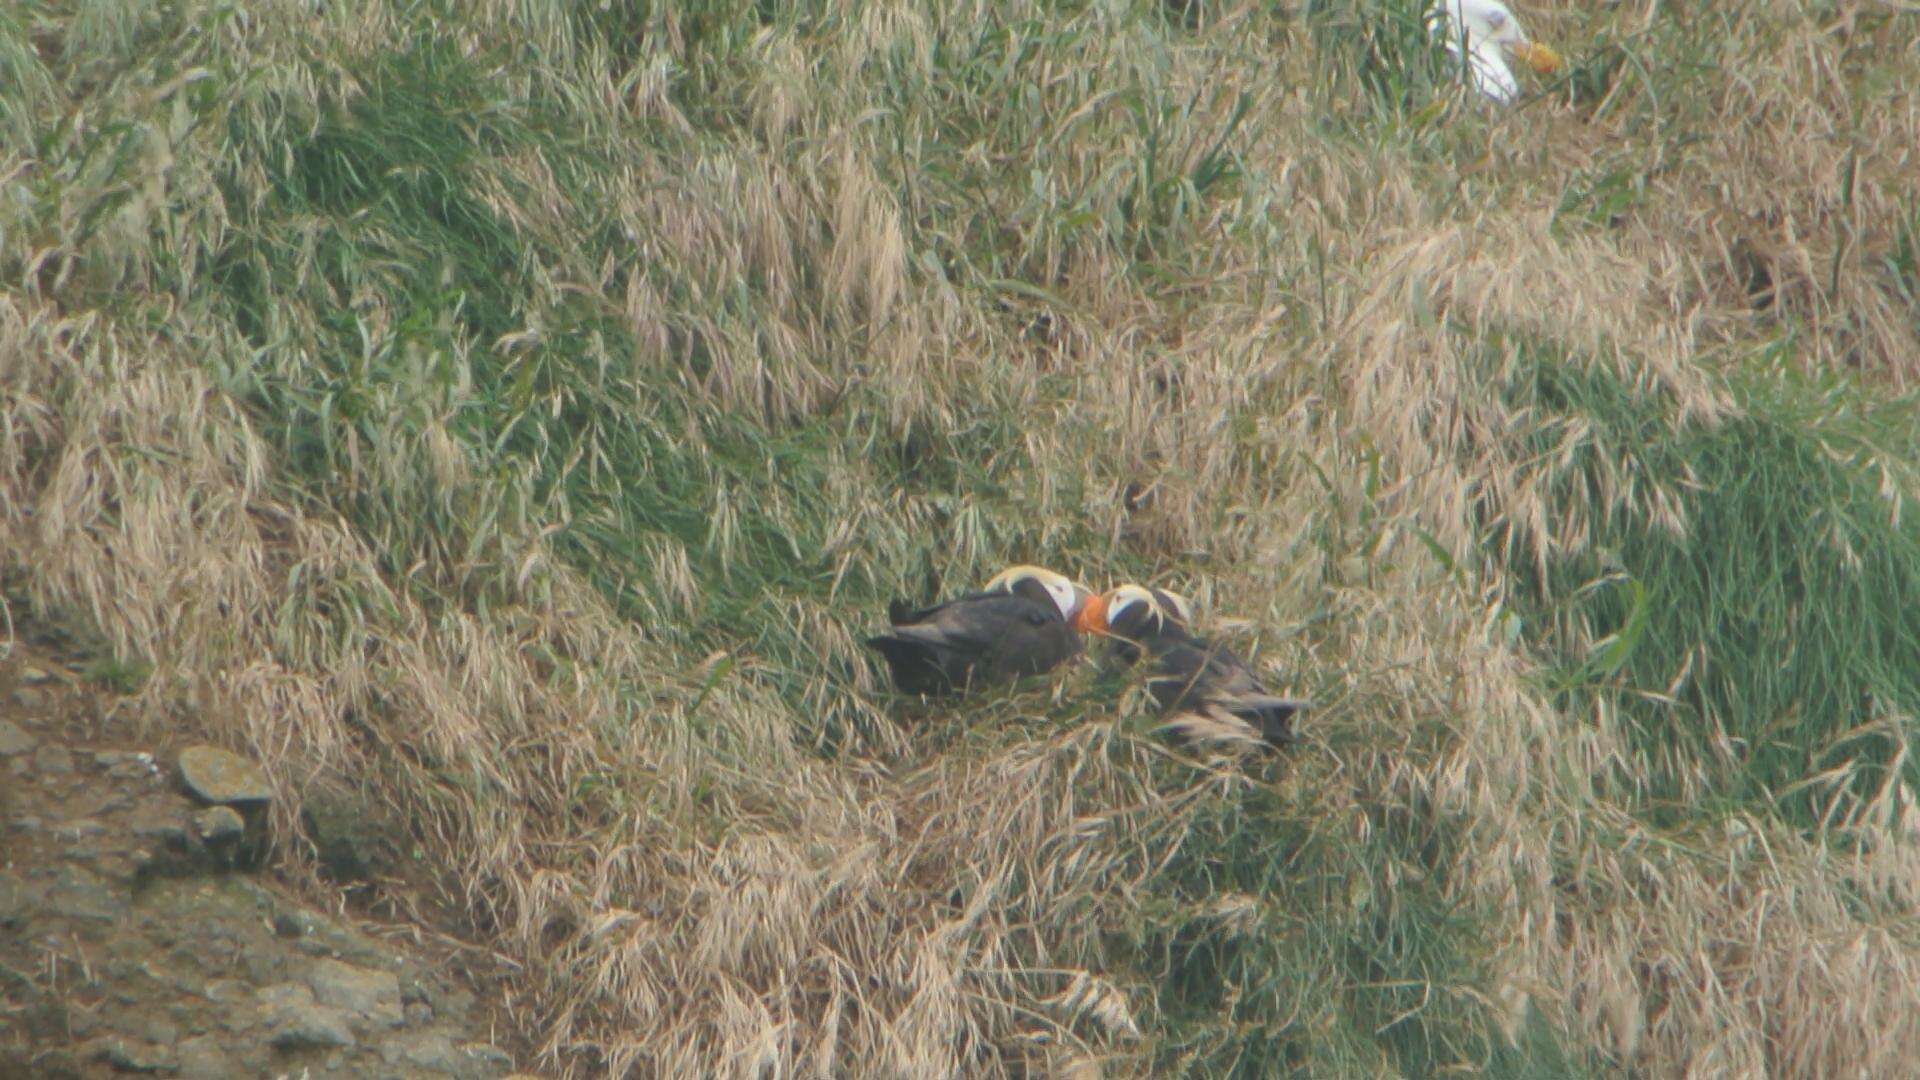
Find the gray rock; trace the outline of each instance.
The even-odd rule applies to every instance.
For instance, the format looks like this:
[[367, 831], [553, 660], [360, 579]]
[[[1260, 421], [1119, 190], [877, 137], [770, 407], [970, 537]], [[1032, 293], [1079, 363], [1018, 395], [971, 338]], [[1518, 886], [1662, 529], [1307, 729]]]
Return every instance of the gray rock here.
[[302, 821], [325, 871], [337, 881], [363, 881], [378, 876], [389, 863], [391, 851], [390, 830], [383, 829], [379, 810], [357, 795], [321, 787], [303, 791]]
[[48, 775], [67, 775], [74, 771], [74, 762], [71, 754], [66, 748], [52, 744], [39, 747], [33, 758], [33, 766], [36, 771]]
[[126, 781], [153, 781], [161, 777], [158, 763], [148, 762], [143, 763], [136, 760], [123, 762], [108, 768], [107, 775], [112, 779]]
[[249, 950], [241, 954], [241, 966], [250, 980], [257, 983], [264, 982], [281, 974], [287, 961], [270, 950]]
[[239, 813], [228, 805], [217, 805], [193, 815], [193, 822], [198, 835], [205, 842], [211, 844], [234, 840], [244, 833], [245, 823]]
[[266, 1045], [255, 1042], [248, 1042], [229, 1048], [229, 1052], [237, 1058], [240, 1066], [237, 1075], [251, 1077], [276, 1077], [297, 1075], [271, 1069], [272, 1051]]
[[410, 1027], [421, 1027], [431, 1023], [435, 1015], [432, 1006], [428, 1003], [421, 1001], [407, 1002], [404, 1007], [405, 1022]]
[[99, 821], [91, 818], [80, 818], [66, 822], [54, 829], [55, 838], [65, 841], [72, 841], [97, 837], [105, 835], [108, 831], [107, 827]]
[[278, 1049], [353, 1047], [356, 1043], [343, 1010], [325, 1006], [311, 1005], [303, 1008], [285, 1010], [270, 1017], [269, 1042]]
[[171, 1049], [152, 1045], [138, 1040], [109, 1036], [97, 1042], [92, 1056], [106, 1061], [117, 1069], [132, 1072], [151, 1072], [172, 1071], [176, 1065], [176, 1058]]
[[308, 987], [297, 983], [288, 982], [261, 987], [256, 990], [255, 996], [260, 1005], [270, 1010], [276, 1010], [286, 1006], [311, 1005], [314, 1001], [314, 995]]
[[308, 975], [308, 983], [317, 1001], [346, 1010], [375, 1023], [390, 1027], [399, 1025], [404, 1018], [397, 977], [392, 973], [368, 970], [330, 959], [316, 961]]
[[11, 721], [0, 721], [0, 757], [9, 757], [26, 753], [36, 745], [36, 740]]
[[68, 865], [61, 868], [45, 899], [45, 907], [49, 912], [72, 918], [109, 922], [115, 921], [128, 910], [125, 900], [95, 874], [80, 868]]
[[222, 1080], [240, 1074], [223, 1050], [221, 1040], [211, 1035], [203, 1035], [181, 1043], [177, 1048], [178, 1076], [183, 1080]]
[[221, 1026], [227, 1031], [236, 1035], [243, 1033], [256, 1026], [261, 1022], [262, 1018], [244, 1011], [236, 1010], [225, 1013], [221, 1018]]
[[82, 853], [89, 863], [118, 888], [130, 891], [139, 881], [144, 871], [142, 860], [147, 854], [144, 850], [138, 849], [127, 850], [110, 849]]
[[55, 1078], [80, 1077], [85, 1064], [74, 1050], [66, 1047], [43, 1049], [29, 1045], [24, 1047], [0, 1044], [0, 1077], [42, 1077]]
[[512, 1069], [513, 1064], [511, 1056], [496, 1047], [484, 1043], [470, 1042], [458, 1047], [458, 1053], [462, 1059], [457, 1068], [459, 1075], [476, 1076], [493, 1076]]
[[250, 987], [236, 979], [217, 979], [200, 986], [198, 993], [208, 1001], [219, 1005], [236, 1005], [254, 995], [249, 994]]
[[455, 988], [445, 995], [443, 1003], [444, 1007], [457, 1015], [463, 1016], [476, 1006], [478, 1000], [470, 990]]
[[382, 1060], [389, 1065], [404, 1063], [423, 1069], [446, 1073], [455, 1072], [461, 1063], [450, 1040], [445, 1035], [433, 1033], [391, 1038], [380, 1046]]
[[38, 690], [25, 687], [21, 687], [14, 690], [10, 696], [12, 702], [15, 706], [23, 709], [36, 710], [45, 704], [47, 699], [45, 694]]
[[180, 1028], [168, 1020], [155, 1018], [148, 1021], [143, 1032], [148, 1042], [162, 1046], [171, 1046], [180, 1041]]
[[[100, 1026], [101, 1021], [98, 1012], [93, 1010], [77, 1010], [69, 1008], [64, 1012], [66, 1029], [74, 1038], [83, 1039], [92, 1035]], [[106, 1047], [95, 1047], [96, 1050], [104, 1050]], [[49, 940], [48, 945], [53, 946], [54, 942]]]
[[321, 927], [321, 922], [313, 913], [296, 909], [277, 913], [274, 918], [273, 925], [275, 933], [282, 937], [293, 938], [305, 937], [316, 932]]
[[21, 669], [20, 681], [25, 684], [36, 685], [50, 681], [53, 677], [51, 673], [44, 669], [32, 664], [25, 664]]
[[178, 763], [183, 783], [192, 794], [209, 803], [229, 804], [267, 802], [273, 794], [266, 776], [255, 764], [233, 753], [213, 746], [199, 745], [180, 752]]
[[265, 1011], [269, 1043], [280, 1049], [350, 1047], [356, 1042], [348, 1025], [348, 1015], [344, 1010], [316, 1002], [311, 989], [300, 984], [286, 983], [261, 988], [256, 994]]
[[94, 765], [105, 770], [110, 778], [125, 780], [142, 780], [156, 778], [160, 773], [160, 767], [151, 754], [145, 752], [103, 751], [93, 754]]
[[131, 830], [136, 837], [170, 846], [183, 846], [189, 837], [186, 828], [176, 820], [141, 820], [132, 825]]
[[15, 777], [24, 778], [30, 773], [31, 767], [28, 760], [24, 757], [16, 757], [9, 763], [9, 770]]
[[10, 929], [24, 924], [31, 911], [31, 900], [25, 888], [11, 875], [0, 877], [0, 929]]

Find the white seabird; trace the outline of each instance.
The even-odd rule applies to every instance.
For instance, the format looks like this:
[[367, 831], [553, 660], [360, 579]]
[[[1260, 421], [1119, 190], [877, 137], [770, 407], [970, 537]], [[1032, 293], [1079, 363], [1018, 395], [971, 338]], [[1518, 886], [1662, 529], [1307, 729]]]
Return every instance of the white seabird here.
[[1473, 87], [1486, 98], [1504, 105], [1518, 95], [1518, 83], [1505, 58], [1509, 53], [1542, 75], [1559, 70], [1563, 60], [1553, 48], [1531, 41], [1510, 9], [1498, 0], [1438, 0], [1437, 8], [1428, 18], [1429, 31], [1442, 39], [1449, 54], [1457, 61], [1465, 54], [1467, 70]]

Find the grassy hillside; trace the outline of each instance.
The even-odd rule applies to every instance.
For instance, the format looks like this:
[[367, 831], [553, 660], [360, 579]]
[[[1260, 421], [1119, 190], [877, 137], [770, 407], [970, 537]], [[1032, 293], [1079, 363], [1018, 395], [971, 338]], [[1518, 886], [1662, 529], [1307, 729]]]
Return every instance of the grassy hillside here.
[[[372, 806], [410, 851], [357, 893], [484, 946], [512, 973], [520, 1033], [556, 1073], [1330, 1075], [1899, 1074], [1920, 1042], [1920, 764], [1910, 752], [1920, 701], [1920, 423], [1905, 387], [1920, 373], [1920, 15], [1892, 3], [1521, 4], [1529, 28], [1571, 60], [1511, 111], [1477, 108], [1426, 42], [1415, 3], [645, 2], [17, 2], [0, 9], [0, 544], [6, 605], [98, 634], [101, 666], [144, 719], [248, 750], [270, 766], [288, 878], [316, 891], [338, 886], [312, 846], [316, 804]], [[1139, 688], [1082, 670], [1058, 685], [948, 706], [900, 702], [860, 645], [887, 601], [965, 589], [1013, 560], [1179, 587], [1282, 688], [1318, 701], [1300, 751], [1268, 765], [1204, 757], [1163, 744]]]

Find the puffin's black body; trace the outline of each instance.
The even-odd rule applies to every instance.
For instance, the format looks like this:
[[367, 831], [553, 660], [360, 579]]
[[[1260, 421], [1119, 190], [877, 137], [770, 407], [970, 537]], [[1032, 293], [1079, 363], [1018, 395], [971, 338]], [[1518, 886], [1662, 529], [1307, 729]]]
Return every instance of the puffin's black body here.
[[913, 694], [939, 694], [998, 684], [1049, 671], [1080, 653], [1083, 644], [1042, 582], [1025, 578], [1013, 584], [1010, 590], [976, 593], [915, 611], [897, 599], [889, 605], [890, 632], [867, 639], [866, 644], [884, 655], [898, 690]]
[[1292, 719], [1308, 705], [1304, 700], [1274, 696], [1263, 687], [1245, 661], [1229, 649], [1193, 634], [1175, 613], [1178, 607], [1166, 593], [1152, 590], [1159, 611], [1144, 603], [1129, 604], [1107, 627], [1116, 661], [1129, 665], [1149, 656], [1155, 665], [1147, 686], [1175, 731], [1185, 734], [1232, 734], [1243, 723], [1266, 745], [1279, 748], [1296, 740]]

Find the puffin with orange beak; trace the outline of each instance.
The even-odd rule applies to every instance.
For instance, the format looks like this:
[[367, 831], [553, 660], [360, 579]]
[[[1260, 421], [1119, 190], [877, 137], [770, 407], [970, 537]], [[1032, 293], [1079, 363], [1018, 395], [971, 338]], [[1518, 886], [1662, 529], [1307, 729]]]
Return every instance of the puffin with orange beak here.
[[1246, 662], [1226, 647], [1213, 644], [1191, 632], [1192, 605], [1184, 597], [1169, 591], [1128, 584], [1089, 599], [1071, 621], [1081, 634], [1106, 636], [1112, 643], [1111, 652], [1120, 663], [1130, 666], [1144, 657], [1154, 662], [1147, 686], [1167, 719], [1167, 728], [1186, 740], [1217, 742], [1254, 747], [1280, 747], [1295, 741], [1293, 719], [1309, 702], [1268, 694]]
[[1505, 58], [1510, 55], [1543, 76], [1558, 71], [1564, 65], [1561, 56], [1552, 48], [1530, 40], [1512, 11], [1499, 0], [1437, 0], [1437, 8], [1428, 19], [1429, 32], [1442, 39], [1449, 54], [1458, 62], [1464, 54], [1467, 77], [1478, 93], [1499, 104], [1509, 104], [1518, 93], [1519, 85]]
[[886, 658], [896, 688], [909, 694], [936, 694], [997, 684], [1044, 673], [1079, 655], [1083, 644], [1071, 623], [1092, 594], [1060, 574], [1041, 567], [1020, 565], [1007, 569], [989, 581], [983, 591], [917, 610], [898, 600], [889, 603], [890, 632], [867, 639], [866, 644]]

